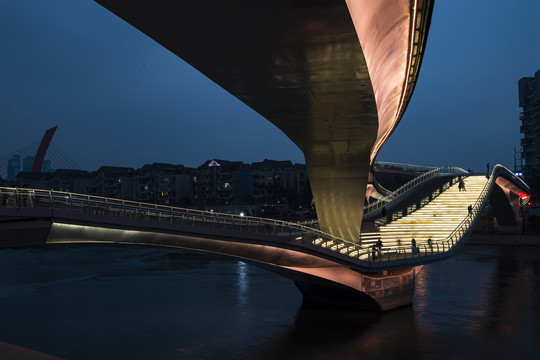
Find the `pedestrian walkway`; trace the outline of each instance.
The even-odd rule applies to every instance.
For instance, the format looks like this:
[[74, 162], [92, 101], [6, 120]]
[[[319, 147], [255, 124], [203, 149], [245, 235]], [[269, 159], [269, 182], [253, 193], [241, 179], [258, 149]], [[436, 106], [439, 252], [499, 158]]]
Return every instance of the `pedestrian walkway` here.
[[409, 215], [379, 227], [377, 231], [362, 234], [362, 246], [372, 246], [380, 239], [385, 247], [394, 246], [411, 245], [411, 240], [415, 239], [416, 245], [420, 248], [426, 247], [431, 250], [428, 242], [431, 238], [431, 245], [436, 248], [439, 241], [445, 240], [468, 215], [470, 205], [472, 207], [480, 195], [487, 181], [486, 176], [470, 176], [464, 179], [465, 191], [460, 191], [457, 183], [445, 191], [436, 198], [418, 210]]
[[[389, 260], [398, 259], [408, 254], [408, 256], [419, 254], [427, 255], [449, 250], [447, 239], [463, 220], [467, 218], [471, 209], [480, 196], [488, 179], [484, 176], [470, 176], [464, 178], [465, 190], [460, 190], [457, 182], [421, 208], [406, 216], [402, 217], [387, 224], [383, 224], [373, 231], [362, 233], [360, 238], [361, 242], [353, 251], [344, 244], [336, 244], [320, 241], [318, 245], [356, 257], [368, 260], [377, 260], [381, 255], [380, 249], [384, 248], [385, 258]], [[411, 246], [414, 240], [415, 246]]]

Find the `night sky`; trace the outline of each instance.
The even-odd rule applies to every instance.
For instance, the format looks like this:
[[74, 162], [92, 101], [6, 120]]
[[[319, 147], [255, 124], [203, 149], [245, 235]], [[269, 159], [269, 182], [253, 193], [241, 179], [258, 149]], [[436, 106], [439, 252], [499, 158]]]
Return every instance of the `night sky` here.
[[[163, 162], [196, 166], [211, 158], [251, 162], [266, 159], [304, 161], [301, 151], [277, 128], [174, 55], [91, 0], [0, 0], [0, 157], [39, 140], [45, 130], [55, 125], [59, 126], [53, 142], [84, 170], [95, 170], [102, 165], [141, 167], [144, 163]], [[514, 167], [514, 147], [519, 147], [519, 115], [517, 83], [521, 77], [532, 76], [540, 67], [540, 0], [436, 0], [426, 51], [416, 88], [404, 117], [376, 160], [429, 165], [453, 165], [484, 171], [486, 162]]]

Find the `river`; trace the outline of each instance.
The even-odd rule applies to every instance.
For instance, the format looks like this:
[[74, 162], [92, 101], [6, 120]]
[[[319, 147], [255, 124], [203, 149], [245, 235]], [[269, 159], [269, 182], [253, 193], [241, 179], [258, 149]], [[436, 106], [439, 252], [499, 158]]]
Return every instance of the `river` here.
[[299, 292], [289, 280], [241, 262], [217, 256], [182, 250], [128, 246], [62, 246], [0, 249], [0, 341], [9, 343], [68, 359], [422, 359], [540, 359], [540, 246], [507, 246], [467, 245], [456, 257], [426, 266], [418, 276], [413, 305], [384, 313], [372, 313], [304, 306]]

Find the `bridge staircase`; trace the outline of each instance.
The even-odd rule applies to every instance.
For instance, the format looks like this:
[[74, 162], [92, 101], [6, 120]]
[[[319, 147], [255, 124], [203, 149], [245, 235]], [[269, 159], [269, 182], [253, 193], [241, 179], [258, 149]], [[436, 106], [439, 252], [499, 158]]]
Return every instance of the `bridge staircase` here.
[[430, 202], [411, 214], [399, 218], [387, 224], [381, 224], [376, 230], [361, 234], [361, 244], [365, 247], [375, 246], [380, 239], [383, 247], [399, 247], [405, 245], [410, 245], [414, 238], [417, 248], [423, 248], [429, 251], [437, 251], [437, 245], [448, 237], [469, 214], [469, 208], [473, 206], [481, 194], [488, 179], [484, 176], [470, 176], [464, 178], [465, 188], [462, 192], [459, 188], [459, 182], [457, 182]]
[[[388, 199], [371, 205], [364, 217], [381, 213], [385, 206], [391, 210], [386, 222], [380, 221], [378, 226], [362, 232], [358, 241], [351, 242], [302, 224], [253, 217], [186, 209], [78, 194], [34, 189], [0, 188], [1, 199], [0, 226], [34, 217], [47, 218], [49, 222], [76, 222], [135, 230], [140, 229], [157, 232], [164, 231], [185, 234], [205, 234], [211, 232], [220, 236], [230, 233], [230, 242], [240, 238], [262, 244], [289, 248], [340, 262], [352, 268], [374, 271], [402, 268], [444, 259], [453, 255], [472, 231], [489, 197], [496, 178], [502, 177], [528, 193], [528, 187], [504, 167], [497, 165], [488, 179], [485, 175], [471, 176], [458, 172], [451, 173], [445, 172], [441, 178], [444, 182], [435, 182], [430, 193], [404, 190], [393, 200]], [[404, 207], [393, 208], [390, 202], [399, 201], [403, 196], [417, 198], [416, 203], [404, 202]], [[459, 191], [457, 181], [460, 176], [465, 181], [465, 191]], [[409, 188], [415, 188], [421, 183], [414, 179]]]
[[[465, 190], [460, 190], [457, 178], [453, 184], [441, 192], [437, 191], [432, 201], [423, 200], [420, 208], [413, 212], [392, 216], [393, 220], [389, 222], [379, 222], [376, 228], [362, 233], [358, 242], [353, 248], [347, 243], [318, 239], [314, 242], [318, 245], [354, 257], [371, 262], [384, 262], [388, 264], [414, 258], [440, 254], [448, 254], [460, 240], [478, 217], [487, 196], [489, 179], [485, 175], [463, 177]], [[413, 247], [413, 238], [415, 243]]]

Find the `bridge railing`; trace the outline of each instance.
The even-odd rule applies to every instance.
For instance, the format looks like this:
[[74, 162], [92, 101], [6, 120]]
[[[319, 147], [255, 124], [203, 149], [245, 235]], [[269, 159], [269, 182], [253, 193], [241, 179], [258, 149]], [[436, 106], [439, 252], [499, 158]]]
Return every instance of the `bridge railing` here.
[[300, 239], [305, 237], [314, 238], [323, 238], [329, 240], [344, 240], [316, 229], [311, 226], [295, 223], [278, 220], [214, 212], [138, 202], [58, 191], [20, 188], [10, 188], [0, 187], [1, 207], [18, 208], [39, 208], [60, 209], [68, 211], [94, 215], [111, 216], [129, 219], [135, 219], [189, 225], [194, 225], [243, 231], [247, 231], [278, 235], [285, 235]]
[[377, 201], [367, 205], [364, 208], [364, 214], [374, 211], [384, 206], [408, 190], [422, 182], [426, 180], [434, 177], [439, 175], [439, 169], [435, 168], [411, 180], [400, 187], [390, 194], [384, 197], [377, 200]]
[[379, 171], [383, 169], [398, 169], [403, 171], [414, 172], [427, 172], [439, 168], [436, 166], [431, 166], [421, 165], [409, 164], [390, 162], [378, 161], [374, 161], [374, 168]]
[[243, 231], [258, 232], [277, 235], [284, 235], [318, 245], [360, 260], [371, 262], [400, 260], [423, 257], [446, 252], [454, 248], [474, 224], [486, 202], [495, 178], [495, 167], [492, 174], [465, 219], [444, 239], [416, 245], [366, 246], [336, 237], [308, 226], [277, 220], [219, 213], [160, 205], [156, 205], [102, 197], [47, 190], [12, 188], [0, 188], [1, 206], [15, 208], [39, 208], [62, 209], [74, 212], [108, 216], [116, 216], [129, 219], [135, 219], [203, 226]]
[[364, 214], [366, 214], [381, 208], [402, 194], [414, 187], [427, 180], [437, 176], [440, 174], [464, 174], [468, 172], [460, 168], [456, 167], [438, 167], [426, 172], [419, 176], [411, 180], [400, 187], [390, 194], [364, 207]]
[[456, 183], [460, 180], [460, 176], [454, 176], [456, 177], [451, 177], [444, 183], [428, 195], [411, 204], [392, 209], [392, 211], [388, 212], [387, 216], [382, 216], [374, 221], [376, 227], [384, 226], [390, 222], [397, 220], [401, 218], [409, 215], [425, 206], [435, 199], [445, 191]]
[[449, 251], [457, 244], [472, 227], [487, 202], [489, 193], [493, 185], [495, 176], [490, 176], [483, 188], [473, 206], [472, 205], [468, 214], [445, 239], [435, 241], [430, 244], [422, 244], [416, 251], [412, 246], [392, 248], [388, 246], [385, 250], [387, 259], [391, 254], [392, 252], [397, 251], [407, 254], [411, 253], [411, 257], [429, 256], [438, 253]]
[[[412, 244], [402, 245], [389, 245], [379, 246], [375, 245], [365, 246], [338, 240], [337, 239], [330, 242], [325, 242], [322, 238], [319, 242], [322, 246], [341, 253], [370, 262], [383, 261], [391, 261], [425, 257], [450, 251], [459, 243], [474, 224], [488, 200], [489, 193], [493, 185], [495, 177], [496, 168], [505, 168], [498, 164], [487, 181], [474, 204], [472, 205], [468, 214], [445, 239], [435, 240], [413, 246]], [[457, 168], [458, 173], [463, 173], [464, 170]]]

